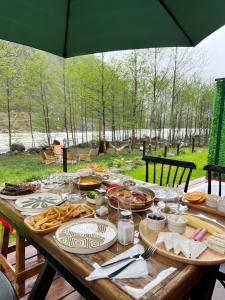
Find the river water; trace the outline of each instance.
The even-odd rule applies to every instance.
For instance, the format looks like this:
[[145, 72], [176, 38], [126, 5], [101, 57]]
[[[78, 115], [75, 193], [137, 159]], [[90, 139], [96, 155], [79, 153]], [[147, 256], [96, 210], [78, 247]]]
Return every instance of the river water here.
[[[32, 141], [30, 133], [26, 132], [21, 133], [12, 133], [12, 143], [22, 143], [26, 149], [32, 147]], [[47, 145], [47, 141], [46, 134], [42, 132], [34, 132], [35, 146]], [[8, 143], [8, 133], [0, 133], [0, 153], [7, 152], [9, 150]], [[63, 139], [67, 137], [65, 132], [52, 132], [51, 135], [52, 141], [55, 139], [59, 140], [62, 145], [63, 143]], [[93, 133], [90, 130], [87, 134], [87, 141], [91, 141], [93, 138], [98, 141], [98, 133], [97, 131]], [[82, 133], [78, 132], [76, 136], [77, 144], [82, 143]], [[148, 136], [150, 136], [150, 131], [143, 128], [142, 132], [141, 137]], [[111, 140], [112, 135], [111, 131], [106, 131], [106, 139]], [[183, 135], [184, 137], [185, 129], [181, 128], [179, 132], [179, 136], [181, 139]], [[164, 129], [164, 138], [167, 139], [169, 134], [169, 129]], [[116, 131], [116, 138], [119, 140], [122, 136], [122, 132]], [[194, 129], [189, 129], [187, 134], [194, 133]], [[83, 133], [83, 139], [86, 143], [86, 133]], [[137, 138], [140, 138], [140, 129], [137, 132]], [[131, 136], [131, 129], [128, 133], [128, 137]], [[72, 138], [70, 134], [70, 144], [72, 144]], [[152, 137], [155, 136], [155, 132], [156, 131], [152, 132]]]

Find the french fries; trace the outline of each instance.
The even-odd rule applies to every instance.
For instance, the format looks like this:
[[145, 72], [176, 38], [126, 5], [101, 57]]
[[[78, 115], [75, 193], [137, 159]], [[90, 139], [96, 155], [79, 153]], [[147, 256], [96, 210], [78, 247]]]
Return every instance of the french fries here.
[[30, 225], [36, 230], [42, 230], [46, 229], [60, 225], [65, 222], [70, 220], [73, 218], [77, 218], [86, 216], [94, 214], [93, 213], [93, 209], [89, 206], [85, 204], [63, 204], [65, 205], [57, 206], [53, 206], [46, 210], [30, 218]]

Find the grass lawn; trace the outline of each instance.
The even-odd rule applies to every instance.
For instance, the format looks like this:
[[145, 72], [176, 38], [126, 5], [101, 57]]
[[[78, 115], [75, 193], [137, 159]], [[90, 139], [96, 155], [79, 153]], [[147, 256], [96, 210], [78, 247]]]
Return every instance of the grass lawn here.
[[[171, 159], [175, 159], [185, 161], [194, 162], [196, 165], [197, 169], [192, 171], [191, 180], [201, 177], [205, 175], [205, 171], [202, 170], [205, 165], [207, 164], [208, 158], [208, 149], [203, 149], [202, 152], [197, 152], [193, 153], [189, 150], [186, 150], [186, 153], [178, 156], [171, 157]], [[130, 175], [135, 178], [141, 180], [145, 180], [145, 164], [144, 166], [140, 166], [130, 171], [129, 174]], [[151, 176], [152, 173], [153, 175], [153, 165], [149, 167], [149, 181], [154, 180]], [[168, 168], [164, 167], [165, 172], [164, 181], [166, 180], [167, 172]], [[173, 167], [171, 170], [171, 176], [173, 175], [174, 169]], [[156, 180], [158, 181], [160, 176], [156, 176]], [[179, 170], [177, 175], [178, 177], [179, 175]]]
[[[14, 154], [7, 156], [0, 156], [0, 186], [3, 186], [5, 182], [17, 183], [30, 181], [47, 177], [49, 173], [56, 172], [62, 172], [62, 165], [58, 164], [45, 165], [41, 162], [39, 154]], [[143, 164], [135, 167], [131, 170], [125, 170], [124, 165], [126, 160], [134, 160], [137, 162], [141, 162], [141, 153], [137, 154], [126, 154], [118, 157], [118, 155], [114, 154], [99, 156], [93, 156], [92, 162], [95, 163], [106, 166], [112, 166], [115, 164], [122, 168], [124, 173], [128, 174], [137, 179], [144, 180], [145, 178], [145, 165]], [[197, 170], [193, 171], [191, 179], [194, 179], [205, 175], [205, 172], [202, 170], [203, 166], [207, 164], [208, 149], [204, 148], [199, 152], [191, 153], [190, 149], [186, 149], [184, 153], [178, 156], [170, 157], [173, 159], [177, 159], [181, 160], [194, 162], [197, 166]], [[88, 164], [85, 162], [80, 162], [74, 165], [68, 165], [68, 172], [72, 172], [79, 168], [85, 167]], [[151, 177], [151, 170], [150, 175]]]

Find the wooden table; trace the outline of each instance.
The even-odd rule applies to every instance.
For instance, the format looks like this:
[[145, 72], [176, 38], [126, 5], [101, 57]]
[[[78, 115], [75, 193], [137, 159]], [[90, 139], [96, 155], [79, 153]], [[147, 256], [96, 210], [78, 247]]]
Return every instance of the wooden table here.
[[[0, 215], [3, 217], [17, 230], [38, 250], [44, 255], [46, 261], [38, 277], [31, 293], [29, 299], [45, 299], [45, 297], [55, 274], [57, 272], [62, 276], [80, 293], [87, 299], [127, 300], [134, 299], [118, 286], [118, 284], [106, 279], [102, 279], [90, 282], [86, 281], [85, 278], [93, 269], [91, 264], [95, 261], [101, 264], [115, 255], [125, 250], [126, 248], [117, 243], [107, 250], [91, 255], [76, 255], [65, 252], [58, 247], [55, 242], [52, 234], [42, 236], [34, 233], [27, 228], [23, 221], [24, 217], [16, 210], [10, 201], [0, 199]], [[178, 268], [175, 272], [142, 297], [141, 299], [185, 299], [190, 291], [195, 286], [196, 299], [200, 296], [201, 299], [210, 299], [213, 288], [215, 282], [214, 273], [218, 270], [218, 266], [214, 267], [202, 267], [182, 264], [163, 257], [155, 253], [151, 260], [152, 266], [160, 266], [161, 269], [171, 266]], [[137, 286], [142, 283], [142, 279], [130, 279], [129, 281]], [[218, 217], [220, 222], [225, 223], [224, 219]], [[113, 211], [109, 214], [113, 218]], [[213, 216], [214, 220], [217, 217]]]

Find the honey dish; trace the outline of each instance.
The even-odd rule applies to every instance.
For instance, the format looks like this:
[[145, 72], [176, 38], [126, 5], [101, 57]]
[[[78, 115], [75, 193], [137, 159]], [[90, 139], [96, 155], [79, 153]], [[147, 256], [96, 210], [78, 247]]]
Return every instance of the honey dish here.
[[81, 177], [74, 180], [74, 184], [81, 190], [84, 191], [88, 191], [92, 190], [97, 189], [101, 186], [102, 180], [100, 177], [96, 176], [83, 176], [85, 177]]

